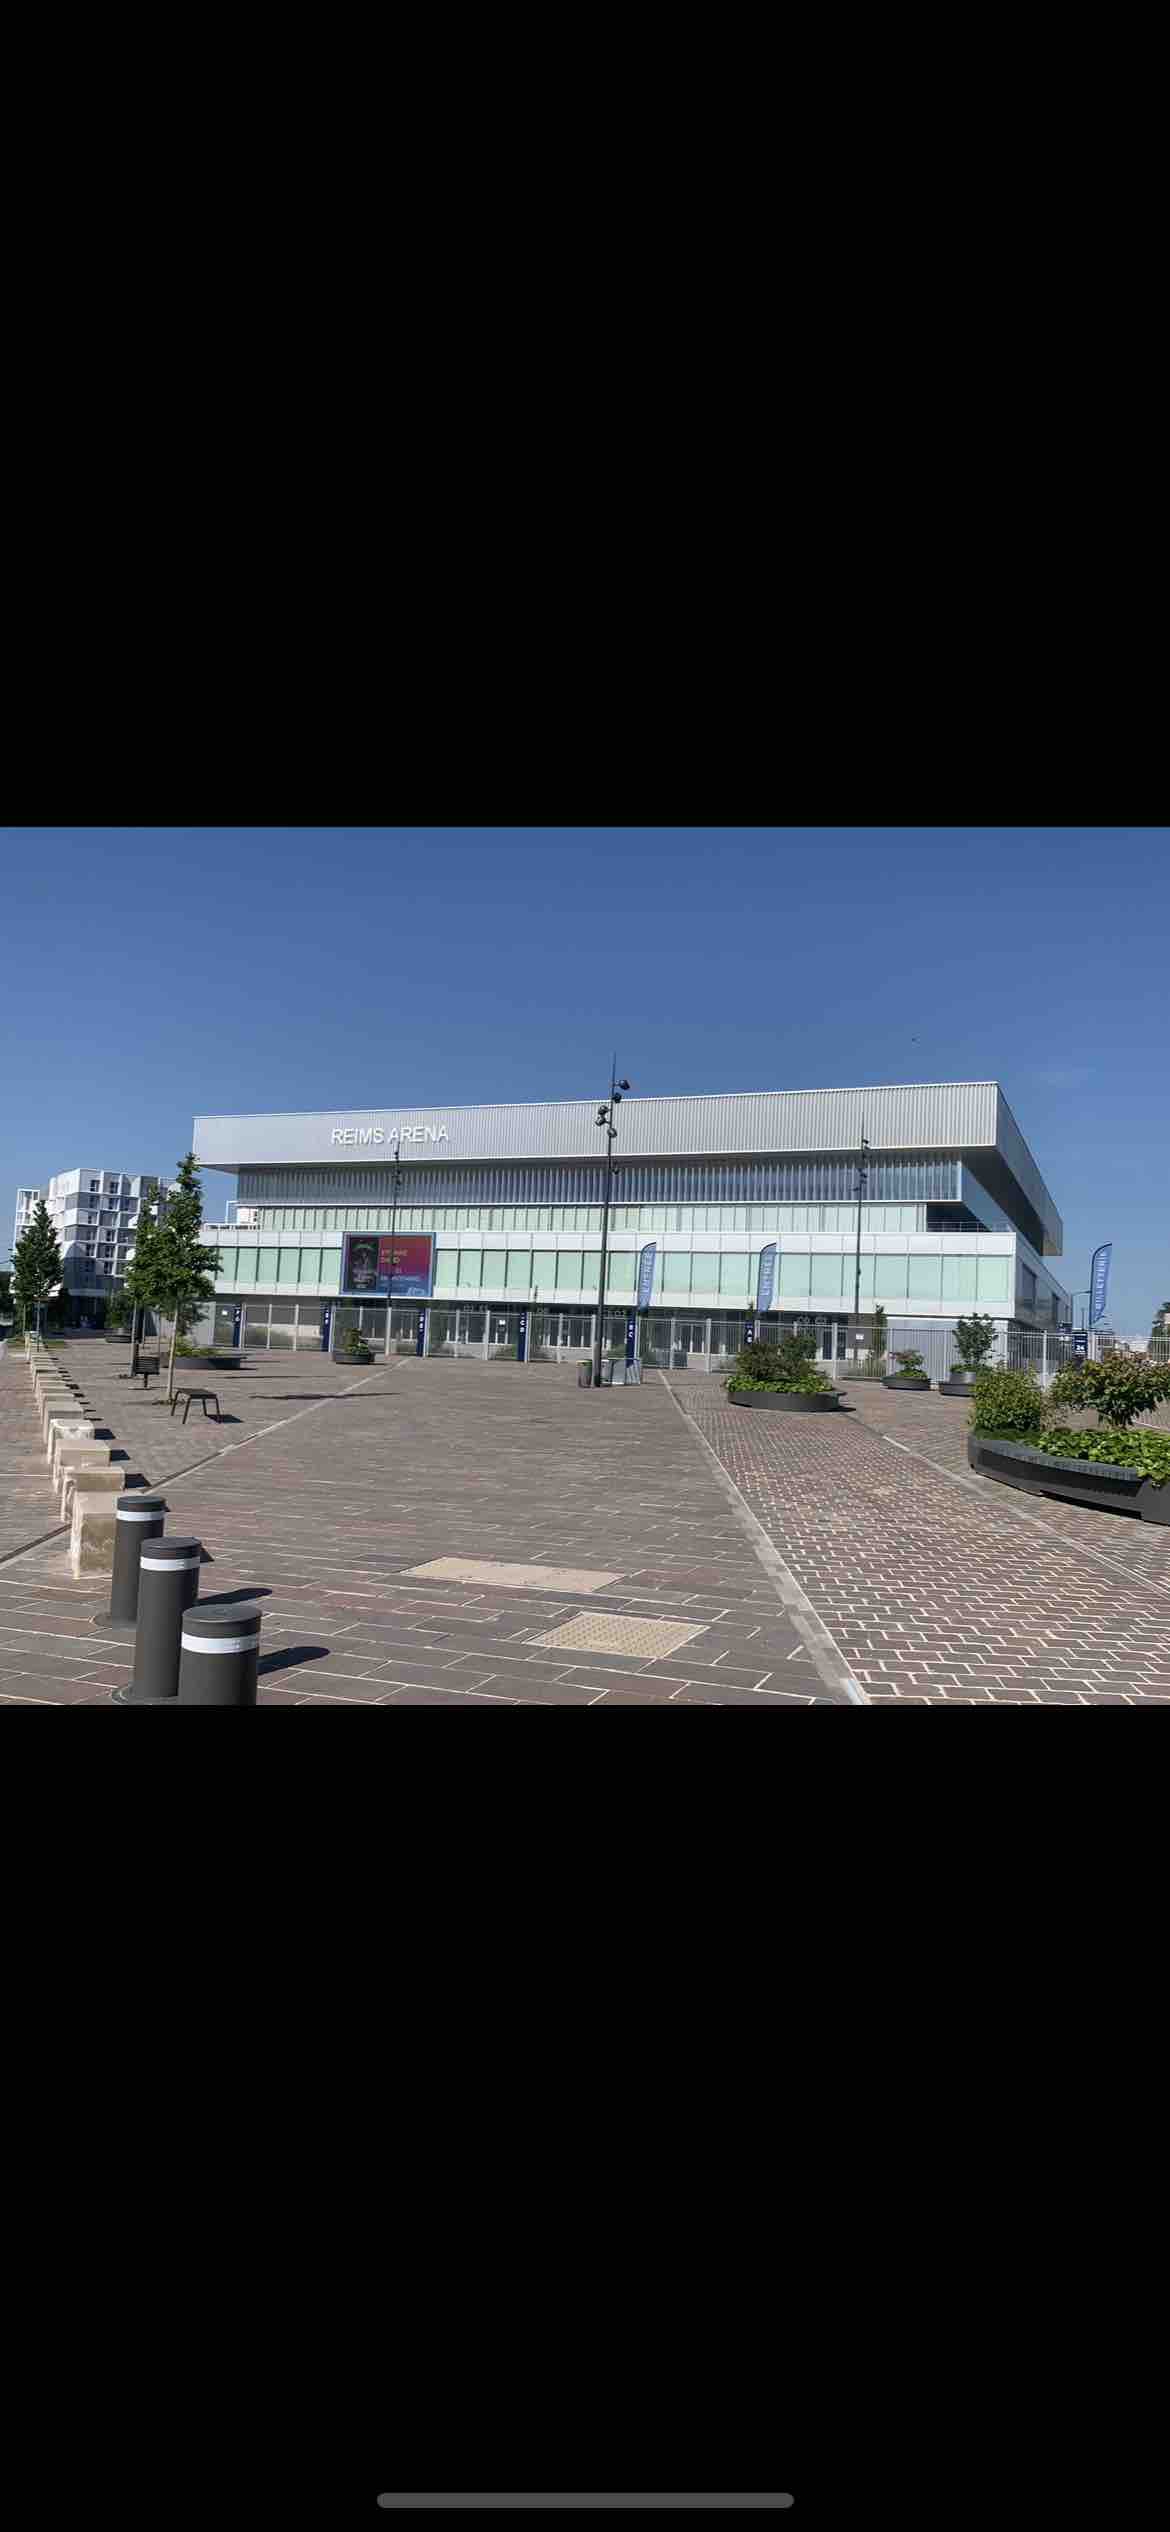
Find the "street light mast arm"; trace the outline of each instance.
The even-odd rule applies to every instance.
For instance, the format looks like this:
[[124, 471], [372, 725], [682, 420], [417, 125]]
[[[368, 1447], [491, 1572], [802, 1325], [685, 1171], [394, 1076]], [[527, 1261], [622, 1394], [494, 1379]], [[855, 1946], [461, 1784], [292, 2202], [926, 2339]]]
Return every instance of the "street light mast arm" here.
[[606, 1133], [606, 1170], [604, 1182], [598, 1301], [593, 1352], [593, 1385], [596, 1390], [600, 1387], [606, 1293], [609, 1215], [612, 1189], [613, 1147], [617, 1134], [615, 1112], [623, 1094], [632, 1087], [628, 1079], [616, 1079], [616, 1053], [611, 1068], [611, 1087], [608, 1101], [599, 1104], [595, 1122]]

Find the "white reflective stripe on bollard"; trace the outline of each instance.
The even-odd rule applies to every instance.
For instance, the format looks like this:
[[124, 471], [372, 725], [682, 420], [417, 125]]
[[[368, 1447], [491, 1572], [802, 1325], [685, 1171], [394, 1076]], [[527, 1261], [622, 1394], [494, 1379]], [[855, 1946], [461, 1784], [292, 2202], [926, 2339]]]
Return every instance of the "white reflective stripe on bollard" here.
[[194, 1637], [182, 1633], [180, 1640], [181, 1648], [200, 1654], [210, 1654], [233, 1653], [245, 1650], [258, 1650], [259, 1640], [259, 1630], [253, 1634], [231, 1639]]
[[199, 1567], [202, 1561], [200, 1557], [159, 1559], [151, 1558], [144, 1554], [140, 1557], [140, 1570], [154, 1570], [162, 1572], [172, 1572], [195, 1569]]
[[128, 1511], [119, 1509], [116, 1514], [118, 1520], [140, 1523], [154, 1520], [163, 1517], [159, 1512]]

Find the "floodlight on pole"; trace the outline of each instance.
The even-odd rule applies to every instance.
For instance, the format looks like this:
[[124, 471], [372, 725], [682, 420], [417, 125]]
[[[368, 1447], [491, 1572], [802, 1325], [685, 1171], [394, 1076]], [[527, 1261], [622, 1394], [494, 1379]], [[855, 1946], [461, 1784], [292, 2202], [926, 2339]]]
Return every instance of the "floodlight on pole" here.
[[616, 1108], [622, 1097], [632, 1087], [629, 1080], [616, 1078], [616, 1052], [611, 1065], [611, 1088], [608, 1101], [599, 1103], [595, 1123], [606, 1133], [606, 1171], [604, 1183], [598, 1302], [593, 1352], [593, 1388], [600, 1388], [606, 1294], [608, 1231], [612, 1184], [613, 1148], [617, 1133]]

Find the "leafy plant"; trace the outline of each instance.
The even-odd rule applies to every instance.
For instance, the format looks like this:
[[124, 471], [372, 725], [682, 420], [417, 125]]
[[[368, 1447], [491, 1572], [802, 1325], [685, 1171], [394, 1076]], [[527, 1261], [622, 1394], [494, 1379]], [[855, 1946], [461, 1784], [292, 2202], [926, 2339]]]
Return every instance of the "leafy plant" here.
[[1170, 1365], [1118, 1351], [1100, 1360], [1078, 1359], [1065, 1364], [1051, 1385], [1048, 1398], [1055, 1405], [1095, 1408], [1101, 1425], [1125, 1428], [1170, 1397]]
[[899, 1367], [899, 1376], [905, 1378], [920, 1378], [924, 1376], [925, 1370], [924, 1358], [918, 1350], [906, 1349], [895, 1353], [893, 1360]]
[[976, 1376], [973, 1404], [969, 1421], [972, 1430], [978, 1433], [1016, 1439], [1035, 1439], [1048, 1418], [1048, 1401], [1031, 1368], [1017, 1370], [1002, 1366], [980, 1368]]
[[888, 1341], [888, 1324], [887, 1313], [880, 1303], [875, 1306], [872, 1316], [872, 1331], [871, 1350], [875, 1356], [886, 1356]]
[[366, 1361], [373, 1359], [372, 1352], [360, 1330], [351, 1327], [345, 1331], [338, 1349], [339, 1357], [347, 1360]]
[[958, 1319], [955, 1330], [955, 1341], [960, 1365], [966, 1372], [977, 1372], [990, 1356], [995, 1342], [995, 1324], [989, 1316], [974, 1313], [971, 1317]]
[[12, 1289], [22, 1328], [36, 1323], [39, 1312], [62, 1282], [63, 1260], [43, 1196], [38, 1198], [31, 1222], [13, 1248]]
[[751, 1341], [739, 1349], [734, 1369], [726, 1383], [729, 1392], [744, 1390], [771, 1390], [794, 1394], [814, 1394], [826, 1392], [833, 1384], [815, 1366], [816, 1340], [812, 1332], [791, 1329], [783, 1332], [776, 1342]]
[[105, 1308], [105, 1326], [110, 1330], [118, 1329], [124, 1326], [129, 1315], [130, 1305], [124, 1291], [116, 1290], [108, 1298]]
[[752, 1391], [791, 1394], [823, 1394], [831, 1390], [833, 1383], [816, 1368], [810, 1367], [802, 1377], [794, 1379], [765, 1379], [737, 1373], [730, 1375], [726, 1383], [729, 1393]]
[[1065, 1427], [1051, 1427], [1042, 1434], [1032, 1437], [1037, 1448], [1060, 1457], [1128, 1466], [1139, 1470], [1158, 1486], [1170, 1484], [1170, 1434], [1147, 1430], [1135, 1432], [1098, 1427], [1081, 1430]]

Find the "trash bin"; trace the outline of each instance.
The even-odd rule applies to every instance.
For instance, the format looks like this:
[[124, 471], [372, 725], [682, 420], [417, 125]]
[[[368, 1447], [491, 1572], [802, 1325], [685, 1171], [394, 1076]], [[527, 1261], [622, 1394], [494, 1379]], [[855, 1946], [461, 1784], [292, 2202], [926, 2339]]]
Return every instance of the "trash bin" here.
[[587, 1389], [592, 1383], [593, 1367], [591, 1360], [581, 1364], [578, 1369], [578, 1385]]

